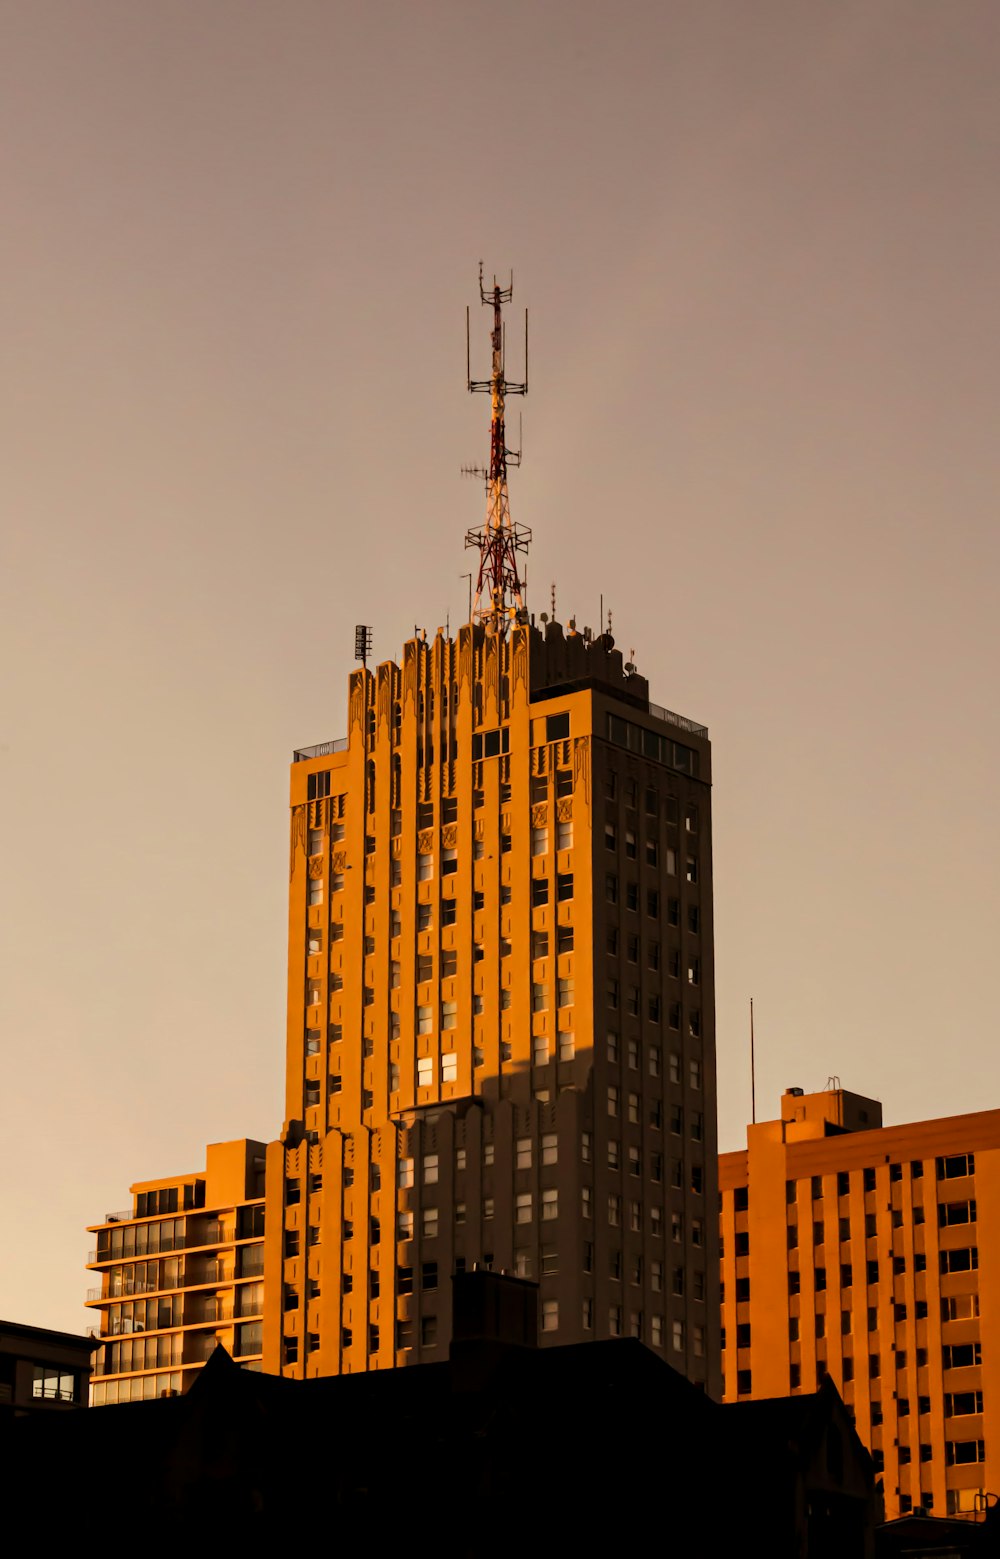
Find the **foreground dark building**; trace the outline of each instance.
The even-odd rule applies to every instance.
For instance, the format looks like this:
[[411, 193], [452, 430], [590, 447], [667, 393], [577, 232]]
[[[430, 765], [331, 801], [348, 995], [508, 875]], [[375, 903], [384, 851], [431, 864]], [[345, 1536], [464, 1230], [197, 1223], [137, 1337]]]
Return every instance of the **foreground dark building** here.
[[98, 1343], [92, 1338], [8, 1321], [0, 1321], [0, 1422], [27, 1415], [46, 1414], [87, 1405], [92, 1354]]
[[340, 1550], [418, 1542], [450, 1555], [592, 1552], [604, 1537], [678, 1554], [761, 1552], [798, 1559], [869, 1559], [877, 1511], [872, 1466], [832, 1383], [807, 1399], [719, 1406], [641, 1343], [627, 1339], [538, 1349], [535, 1286], [477, 1271], [455, 1279], [456, 1332], [447, 1363], [299, 1381], [244, 1371], [220, 1348], [185, 1395], [15, 1426], [8, 1437], [9, 1505], [26, 1515], [50, 1503], [54, 1479], [60, 1488], [59, 1510], [46, 1515], [47, 1531], [62, 1520], [61, 1537], [81, 1535], [81, 1514], [113, 1474], [118, 1524], [155, 1528], [160, 1542], [225, 1531], [228, 1540], [315, 1539]]

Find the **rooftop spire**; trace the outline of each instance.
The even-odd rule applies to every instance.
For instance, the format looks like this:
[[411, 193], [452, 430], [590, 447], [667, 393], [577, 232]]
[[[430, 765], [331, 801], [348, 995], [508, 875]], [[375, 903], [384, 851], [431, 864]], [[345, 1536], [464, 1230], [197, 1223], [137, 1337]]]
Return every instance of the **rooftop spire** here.
[[470, 473], [485, 477], [488, 497], [486, 520], [482, 528], [467, 531], [465, 546], [479, 551], [479, 567], [473, 595], [472, 620], [492, 624], [494, 630], [501, 631], [524, 610], [525, 583], [518, 568], [517, 554], [526, 554], [532, 536], [529, 528], [511, 521], [507, 485], [508, 466], [520, 465], [520, 451], [509, 451], [505, 439], [505, 397], [527, 394], [527, 310], [525, 314], [525, 363], [523, 383], [507, 382], [505, 375], [505, 330], [501, 307], [512, 299], [513, 287], [512, 273], [508, 287], [501, 287], [494, 276], [492, 288], [483, 287], [483, 265], [480, 261], [479, 280], [481, 303], [493, 308], [493, 328], [491, 332], [492, 366], [489, 380], [471, 379], [470, 322], [467, 308], [467, 378], [469, 391], [491, 394], [491, 432], [489, 469], [473, 468]]

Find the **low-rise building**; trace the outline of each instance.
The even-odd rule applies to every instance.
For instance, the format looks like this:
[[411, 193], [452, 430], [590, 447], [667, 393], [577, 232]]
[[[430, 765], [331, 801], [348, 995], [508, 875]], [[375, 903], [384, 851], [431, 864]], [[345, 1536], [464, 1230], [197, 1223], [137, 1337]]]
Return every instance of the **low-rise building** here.
[[262, 1349], [265, 1144], [244, 1139], [207, 1147], [205, 1171], [134, 1184], [132, 1206], [91, 1227], [97, 1241], [87, 1264], [100, 1282], [88, 1292], [87, 1304], [101, 1316], [96, 1331], [101, 1346], [95, 1362], [92, 1401], [95, 1406], [184, 1392], [219, 1343], [246, 1367], [259, 1369]]

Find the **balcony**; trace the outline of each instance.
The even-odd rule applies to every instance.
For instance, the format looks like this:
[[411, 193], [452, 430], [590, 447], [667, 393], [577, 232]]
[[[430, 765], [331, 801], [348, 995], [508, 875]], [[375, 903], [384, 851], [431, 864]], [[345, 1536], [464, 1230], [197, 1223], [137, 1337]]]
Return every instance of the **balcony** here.
[[[136, 1242], [123, 1241], [123, 1251], [116, 1252], [93, 1250], [88, 1253], [87, 1265], [102, 1265], [151, 1257], [166, 1253], [233, 1244], [236, 1238], [234, 1232], [228, 1232], [222, 1224], [211, 1223], [201, 1231], [191, 1231], [181, 1236], [168, 1236], [141, 1249], [137, 1248]], [[153, 1223], [138, 1226], [145, 1230], [156, 1229]], [[246, 1238], [259, 1238], [259, 1236], [246, 1236]]]
[[326, 756], [347, 750], [349, 745], [349, 739], [345, 737], [315, 744], [314, 746], [294, 750], [293, 757], [293, 762], [306, 761], [315, 758]]
[[697, 736], [708, 738], [708, 728], [692, 720], [666, 708], [649, 701], [649, 713], [657, 719]]

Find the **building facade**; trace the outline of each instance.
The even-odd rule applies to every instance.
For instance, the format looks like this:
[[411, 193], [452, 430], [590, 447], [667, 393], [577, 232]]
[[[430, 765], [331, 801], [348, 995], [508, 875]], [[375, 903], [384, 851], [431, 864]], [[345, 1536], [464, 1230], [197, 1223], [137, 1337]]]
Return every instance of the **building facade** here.
[[246, 1139], [207, 1147], [205, 1171], [135, 1184], [132, 1208], [107, 1215], [103, 1223], [90, 1227], [97, 1240], [87, 1265], [100, 1282], [87, 1293], [87, 1305], [100, 1315], [94, 1333], [100, 1344], [93, 1368], [92, 1405], [141, 1400], [185, 1390], [219, 1343], [248, 1368], [259, 1368], [262, 1353], [265, 1144]]
[[350, 675], [348, 738], [296, 753], [292, 767], [286, 1120], [281, 1139], [269, 1147], [263, 1368], [299, 1376], [358, 1371], [444, 1357], [451, 1332], [450, 1273], [482, 1263], [538, 1280], [543, 1343], [627, 1335], [642, 1338], [691, 1378], [713, 1390], [718, 1318], [710, 752], [706, 729], [649, 703], [647, 685], [605, 636], [533, 623], [522, 610], [504, 632], [481, 622], [406, 643], [401, 661]]
[[886, 1128], [879, 1103], [838, 1088], [810, 1095], [792, 1088], [782, 1096], [780, 1119], [748, 1127], [746, 1152], [721, 1155], [720, 1178], [724, 1398], [728, 1402], [813, 1392], [826, 1374], [832, 1375], [882, 1476], [888, 1518], [921, 1508], [939, 1514], [976, 1514], [1000, 1486], [1000, 1295], [1000, 1110]]

